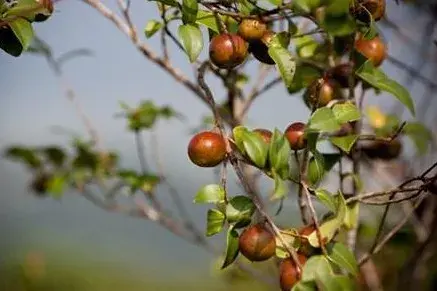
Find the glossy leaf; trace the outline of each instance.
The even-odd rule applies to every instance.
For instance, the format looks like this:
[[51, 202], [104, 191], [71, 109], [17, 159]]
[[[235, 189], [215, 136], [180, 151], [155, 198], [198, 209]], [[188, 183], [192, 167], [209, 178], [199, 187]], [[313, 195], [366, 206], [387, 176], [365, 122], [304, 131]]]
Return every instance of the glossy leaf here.
[[315, 194], [319, 201], [329, 209], [330, 211], [335, 212], [336, 212], [337, 206], [336, 200], [334, 199], [333, 194], [328, 191], [324, 189], [317, 189], [316, 191], [315, 189]]
[[225, 221], [225, 215], [220, 211], [216, 209], [209, 209], [207, 213], [207, 220], [206, 235], [208, 236], [212, 236], [222, 231]]
[[227, 220], [231, 223], [238, 222], [244, 220], [249, 222], [256, 208], [254, 204], [250, 198], [245, 196], [236, 196], [231, 198], [226, 206], [226, 216]]
[[234, 262], [237, 257], [239, 253], [239, 236], [237, 231], [231, 227], [228, 230], [227, 234], [226, 243], [226, 252], [224, 261], [222, 265], [221, 269], [223, 269], [227, 267]]
[[[355, 202], [347, 205], [346, 210], [344, 221], [344, 225], [346, 229], [352, 229], [358, 227], [359, 213], [360, 204]], [[356, 181], [353, 182], [356, 183]], [[359, 188], [358, 185], [357, 188]]]
[[352, 17], [349, 14], [335, 15], [326, 14], [320, 23], [321, 27], [332, 36], [337, 36], [341, 37], [343, 36], [347, 36], [351, 34], [355, 31], [356, 27], [356, 23]]
[[352, 148], [357, 140], [359, 136], [360, 135], [346, 135], [348, 136], [336, 137], [331, 137], [329, 138], [330, 142], [331, 142], [342, 150], [347, 153], [349, 153]]
[[322, 180], [326, 173], [328, 173], [335, 165], [340, 160], [341, 156], [338, 154], [321, 154], [316, 151], [312, 151], [313, 155], [310, 159], [308, 167], [308, 179], [310, 183], [314, 185], [318, 183]]
[[9, 159], [19, 161], [24, 163], [29, 167], [33, 169], [39, 168], [40, 167], [42, 163], [40, 159], [34, 150], [25, 147], [17, 146], [16, 146], [8, 148], [5, 152], [5, 157]]
[[329, 259], [341, 268], [347, 270], [351, 274], [358, 277], [359, 271], [358, 265], [353, 253], [342, 243], [336, 242], [327, 246], [327, 250]]
[[197, 0], [182, 0], [182, 19], [185, 25], [186, 24], [193, 23], [196, 21], [198, 10], [198, 4]]
[[268, 152], [269, 154], [269, 162], [270, 166], [281, 178], [285, 179], [288, 175], [288, 162], [291, 151], [289, 142], [288, 141], [283, 134], [283, 133], [276, 129], [275, 129], [272, 136]]
[[221, 32], [220, 31], [219, 26], [217, 22], [216, 18], [213, 13], [208, 11], [202, 10], [198, 10], [197, 16], [196, 19], [196, 23], [200, 25], [203, 25], [217, 33]]
[[[339, 200], [337, 210], [334, 215], [331, 216], [321, 223], [320, 228], [321, 236], [322, 234], [323, 243], [328, 243], [333, 237], [338, 229], [342, 226], [344, 219], [346, 211], [346, 206], [345, 201], [343, 195], [338, 195]], [[320, 247], [319, 240], [316, 231], [315, 231], [309, 235], [308, 238], [309, 243], [314, 247]]]
[[6, 11], [3, 16], [5, 18], [16, 19], [17, 17], [31, 22], [35, 21], [36, 16], [39, 15], [50, 16], [52, 13], [47, 6], [42, 4], [45, 2], [41, 3], [41, 1], [33, 0], [20, 0], [16, 1], [16, 5]]
[[309, 126], [310, 129], [318, 131], [327, 132], [334, 132], [340, 129], [342, 127], [341, 126], [338, 122], [333, 112], [330, 108], [326, 107], [322, 107], [322, 108], [317, 109], [312, 115], [310, 119]]
[[34, 32], [31, 23], [27, 20], [23, 18], [17, 18], [9, 23], [9, 26], [14, 33], [17, 38], [20, 42], [23, 51], [26, 51], [34, 37]]
[[225, 191], [223, 187], [217, 184], [210, 184], [204, 186], [200, 188], [195, 197], [193, 202], [196, 203], [216, 203], [223, 202], [225, 199]]
[[271, 198], [273, 200], [284, 198], [288, 191], [288, 189], [286, 181], [282, 180], [280, 176], [279, 175], [275, 173], [274, 175], [273, 173], [274, 181], [274, 189]]
[[265, 143], [262, 137], [258, 133], [248, 131], [244, 131], [242, 137], [242, 142], [245, 152], [250, 159], [256, 166], [260, 168], [264, 168], [267, 160], [268, 153], [268, 149], [269, 145]]
[[246, 153], [243, 142], [245, 133], [249, 131], [248, 130], [246, 127], [242, 126], [237, 126], [233, 128], [233, 135], [235, 144], [240, 152], [243, 154], [247, 154]]
[[146, 25], [144, 32], [147, 38], [149, 38], [151, 37], [162, 28], [163, 24], [160, 22], [156, 20], [150, 20]]
[[269, 56], [273, 59], [280, 74], [288, 90], [292, 89], [294, 75], [296, 70], [296, 60], [287, 48], [288, 43], [284, 43], [284, 39], [280, 34], [279, 36], [275, 36], [268, 48], [268, 52]]
[[309, 258], [303, 267], [302, 278], [301, 280], [304, 282], [308, 282], [316, 280], [317, 276], [328, 276], [333, 274], [333, 272], [330, 264], [328, 260], [324, 256], [320, 255], [316, 255]]
[[400, 101], [404, 105], [409, 109], [410, 112], [414, 117], [415, 113], [415, 107], [412, 99], [409, 93], [405, 88], [395, 81], [386, 76], [384, 72], [378, 68], [374, 67], [371, 61], [367, 60], [356, 72], [356, 75], [370, 84], [376, 88], [390, 93]]
[[345, 102], [347, 103], [336, 104], [333, 106], [332, 111], [337, 121], [341, 124], [343, 124], [349, 122], [358, 120], [361, 118], [361, 114], [357, 107], [351, 102]]
[[178, 33], [183, 45], [184, 49], [188, 56], [191, 63], [196, 61], [202, 50], [204, 45], [203, 36], [199, 27], [195, 24], [185, 24], [180, 26], [179, 25]]

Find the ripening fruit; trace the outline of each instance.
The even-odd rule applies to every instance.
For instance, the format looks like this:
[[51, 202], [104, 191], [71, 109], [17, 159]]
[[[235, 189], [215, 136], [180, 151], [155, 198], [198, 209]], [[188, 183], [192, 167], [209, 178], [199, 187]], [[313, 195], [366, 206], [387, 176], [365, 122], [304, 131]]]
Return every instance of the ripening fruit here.
[[361, 148], [362, 152], [370, 158], [374, 159], [376, 158], [384, 160], [391, 160], [397, 158], [401, 154], [402, 150], [402, 146], [401, 142], [397, 139], [390, 142], [386, 141], [373, 141], [368, 144], [362, 145]]
[[188, 146], [188, 155], [191, 161], [195, 164], [200, 167], [213, 167], [218, 165], [225, 159], [226, 155], [226, 145], [223, 138], [220, 134], [213, 132], [209, 131], [205, 131], [197, 134], [192, 138]]
[[244, 39], [249, 42], [261, 39], [266, 31], [267, 31], [267, 25], [263, 22], [259, 20], [255, 19], [243, 19], [238, 28], [238, 34]]
[[386, 5], [385, 0], [356, 0], [353, 4], [350, 9], [352, 15], [357, 19], [368, 24], [371, 20], [370, 14], [374, 21], [378, 21], [383, 17], [385, 13], [385, 9]]
[[212, 38], [209, 48], [209, 54], [211, 62], [215, 65], [220, 68], [225, 68], [230, 69], [235, 67], [243, 63], [247, 56], [248, 52], [248, 45], [246, 41], [237, 34], [220, 34]]
[[[287, 291], [291, 290], [296, 283], [301, 279], [297, 270], [297, 267], [292, 258], [289, 257], [281, 261], [279, 268], [280, 276], [280, 282], [281, 290], [286, 291]], [[297, 256], [298, 256], [298, 260], [302, 266], [306, 263], [307, 259], [307, 257], [302, 254], [298, 253]]]
[[252, 131], [255, 132], [261, 135], [262, 139], [268, 144], [270, 144], [271, 139], [273, 134], [270, 130], [264, 129], [256, 129]]
[[361, 36], [355, 40], [354, 46], [356, 50], [363, 55], [368, 59], [372, 61], [373, 65], [376, 67], [380, 66], [385, 59], [387, 55], [387, 48], [385, 44], [379, 36], [369, 40], [365, 38]]
[[251, 261], [264, 261], [270, 258], [275, 254], [276, 246], [276, 242], [275, 237], [264, 225], [260, 223], [247, 227], [242, 233], [239, 239], [239, 250], [245, 257]]
[[294, 150], [300, 150], [306, 147], [306, 140], [304, 137], [305, 124], [301, 122], [296, 122], [291, 124], [290, 124], [287, 128], [284, 133], [290, 144], [291, 149]]
[[273, 65], [275, 63], [268, 53], [268, 45], [276, 34], [272, 31], [269, 30], [265, 32], [260, 40], [256, 40], [250, 43], [249, 46], [249, 52], [259, 61], [265, 64]]
[[335, 80], [326, 78], [321, 78], [312, 82], [304, 94], [304, 100], [306, 104], [310, 109], [323, 107], [327, 105], [331, 101], [340, 97], [341, 95], [340, 86]]
[[346, 63], [345, 64], [341, 64], [327, 71], [326, 76], [333, 79], [343, 88], [349, 88], [349, 76], [352, 76], [352, 78], [354, 88], [356, 84], [356, 78], [354, 76], [353, 72], [352, 67], [350, 64]]

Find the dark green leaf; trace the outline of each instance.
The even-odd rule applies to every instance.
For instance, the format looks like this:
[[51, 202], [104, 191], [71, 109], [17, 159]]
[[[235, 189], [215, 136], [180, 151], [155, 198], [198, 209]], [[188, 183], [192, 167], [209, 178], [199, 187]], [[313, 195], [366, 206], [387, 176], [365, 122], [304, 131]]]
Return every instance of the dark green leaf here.
[[226, 206], [226, 216], [227, 220], [231, 223], [238, 222], [243, 220], [247, 221], [250, 220], [256, 208], [254, 204], [250, 198], [245, 196], [236, 196], [229, 200], [229, 202]]
[[288, 141], [283, 134], [283, 133], [276, 129], [275, 129], [272, 136], [268, 152], [269, 154], [269, 162], [270, 166], [280, 177], [284, 179], [288, 177], [289, 173], [288, 168], [288, 160], [291, 152], [290, 145]]
[[9, 23], [9, 25], [11, 29], [14, 33], [18, 40], [20, 41], [23, 51], [26, 51], [34, 37], [34, 32], [32, 26], [30, 22], [23, 18], [17, 18]]
[[194, 203], [216, 203], [223, 202], [225, 199], [225, 191], [223, 187], [217, 184], [208, 184], [210, 185], [203, 186], [197, 193], [194, 199]]
[[150, 20], [146, 25], [146, 26], [144, 30], [146, 37], [149, 38], [151, 37], [162, 28], [163, 24], [160, 22], [156, 20]]
[[239, 236], [237, 231], [231, 227], [228, 230], [227, 234], [227, 238], [226, 242], [227, 242], [225, 259], [221, 268], [222, 269], [226, 268], [227, 267], [234, 262], [237, 257], [239, 253], [239, 246], [238, 248], [239, 242]]
[[309, 13], [310, 12], [321, 5], [321, 0], [294, 0], [293, 2], [292, 0], [293, 9], [297, 10], [299, 12]]
[[20, 56], [23, 50], [23, 48], [19, 40], [14, 33], [9, 27], [6, 26], [1, 29], [0, 30], [0, 48], [10, 55], [16, 57]]
[[336, 118], [333, 112], [330, 108], [326, 107], [322, 107], [322, 108], [317, 109], [312, 115], [310, 119], [309, 126], [310, 129], [318, 131], [327, 132], [334, 132], [340, 129], [342, 127], [341, 126], [336, 119]]
[[330, 260], [336, 264], [341, 268], [346, 270], [354, 276], [358, 276], [359, 270], [357, 262], [352, 252], [342, 243], [336, 242], [327, 246], [328, 256]]
[[65, 153], [61, 148], [54, 146], [50, 146], [48, 147], [42, 148], [41, 151], [51, 163], [53, 163], [55, 166], [60, 167], [64, 164], [66, 158], [66, 154]]
[[361, 118], [361, 114], [357, 107], [351, 102], [347, 102], [345, 103], [335, 104], [332, 109], [332, 111], [335, 117], [340, 124], [343, 124], [347, 122], [359, 120]]
[[203, 38], [202, 34], [199, 28], [196, 24], [186, 24], [179, 26], [178, 33], [184, 47], [185, 51], [189, 57], [190, 63], [196, 61], [202, 50], [204, 45]]
[[273, 193], [271, 197], [272, 200], [275, 200], [283, 198], [287, 193], [288, 192], [287, 183], [286, 181], [282, 180], [280, 176], [274, 172], [273, 171], [274, 183], [274, 189]]
[[348, 14], [351, 0], [330, 0], [326, 1], [326, 0], [324, 1], [327, 2], [326, 11], [327, 14], [335, 16]]
[[370, 84], [376, 88], [390, 93], [398, 99], [401, 103], [407, 107], [413, 116], [415, 115], [415, 109], [413, 101], [409, 93], [405, 88], [395, 81], [387, 77], [383, 71], [377, 68], [375, 68], [370, 60], [368, 60], [356, 71], [356, 75]]
[[311, 184], [316, 184], [321, 182], [326, 173], [330, 171], [340, 159], [342, 155], [336, 154], [321, 154], [316, 151], [312, 151], [313, 155], [310, 159], [308, 169], [308, 179]]
[[337, 206], [336, 200], [334, 199], [333, 195], [329, 191], [322, 189], [317, 189], [316, 191], [315, 189], [315, 194], [319, 201], [327, 207], [330, 211], [335, 212], [336, 212]]
[[331, 142], [342, 150], [347, 153], [349, 153], [359, 136], [360, 135], [347, 135], [349, 136], [335, 137], [331, 137], [329, 138], [330, 142]]
[[8, 148], [5, 152], [5, 157], [12, 160], [15, 160], [23, 162], [29, 167], [33, 169], [39, 168], [41, 165], [41, 161], [39, 157], [37, 156], [35, 151], [29, 148], [18, 146]]
[[302, 281], [305, 282], [310, 282], [316, 280], [317, 276], [326, 276], [333, 275], [333, 272], [331, 266], [329, 262], [324, 256], [320, 255], [316, 255], [311, 257], [310, 257], [305, 264], [303, 268], [302, 277]]
[[[293, 85], [293, 80], [296, 69], [296, 63], [295, 59], [292, 55], [287, 48], [288, 44], [284, 35], [280, 34], [273, 39], [269, 45], [268, 52], [269, 56], [273, 59], [288, 90], [291, 90]], [[289, 34], [288, 36], [288, 43], [289, 41]]]
[[186, 24], [193, 23], [196, 21], [198, 10], [198, 4], [197, 0], [182, 0], [182, 19], [185, 25]]
[[216, 209], [209, 209], [207, 213], [207, 224], [206, 235], [208, 236], [212, 236], [220, 232], [223, 228], [225, 221], [225, 215], [220, 211]]

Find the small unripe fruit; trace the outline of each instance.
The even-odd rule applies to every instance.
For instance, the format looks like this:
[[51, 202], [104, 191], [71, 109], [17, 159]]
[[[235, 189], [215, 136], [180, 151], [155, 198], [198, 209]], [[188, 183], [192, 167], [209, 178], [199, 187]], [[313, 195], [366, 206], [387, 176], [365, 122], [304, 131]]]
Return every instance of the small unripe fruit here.
[[270, 144], [271, 139], [273, 134], [270, 130], [264, 129], [256, 129], [252, 131], [258, 133], [267, 144]]
[[267, 31], [267, 25], [263, 22], [259, 20], [255, 19], [243, 19], [241, 23], [239, 24], [238, 33], [242, 38], [249, 42], [261, 39], [266, 31]]
[[354, 88], [356, 84], [356, 79], [353, 72], [352, 67], [350, 64], [341, 64], [327, 71], [326, 76], [326, 77], [334, 79], [342, 88], [349, 88], [349, 77], [352, 76], [352, 84]]
[[306, 91], [304, 95], [304, 100], [307, 105], [310, 109], [323, 107], [327, 105], [331, 101], [340, 97], [341, 95], [340, 88], [339, 84], [332, 79], [321, 78], [312, 82]]
[[239, 250], [245, 257], [251, 261], [264, 261], [270, 258], [275, 254], [276, 248], [276, 243], [275, 236], [262, 224], [256, 224], [246, 228], [242, 233], [239, 239]]
[[290, 148], [293, 150], [300, 150], [306, 147], [306, 140], [304, 137], [305, 124], [301, 122], [297, 122], [290, 124], [285, 131], [285, 135], [288, 140], [290, 144]]
[[385, 59], [387, 55], [387, 48], [385, 44], [379, 36], [372, 39], [366, 39], [361, 36], [355, 41], [354, 46], [357, 51], [363, 55], [372, 62], [375, 67], [380, 66]]
[[225, 159], [226, 155], [226, 146], [225, 142], [223, 138], [220, 134], [213, 132], [209, 131], [205, 131], [197, 134], [192, 138], [188, 146], [188, 155], [191, 161], [198, 166], [203, 167], [213, 167], [218, 165]]
[[[296, 283], [300, 280], [300, 277], [295, 263], [292, 258], [287, 258], [283, 260], [282, 260], [280, 264], [279, 270], [280, 274], [280, 282], [281, 290], [286, 291], [287, 291], [291, 290]], [[306, 263], [307, 259], [304, 255], [298, 253], [297, 256], [298, 256], [298, 260], [302, 266]]]
[[212, 38], [209, 48], [209, 54], [211, 62], [215, 65], [220, 68], [225, 68], [230, 69], [235, 67], [243, 63], [247, 56], [248, 52], [248, 45], [246, 41], [237, 34], [220, 34]]
[[358, 0], [354, 2], [350, 9], [352, 15], [357, 19], [368, 24], [371, 20], [371, 15], [374, 21], [380, 20], [385, 14], [385, 9], [386, 5], [385, 0]]
[[361, 146], [361, 151], [369, 157], [369, 158], [374, 159], [391, 160], [397, 158], [401, 154], [402, 150], [402, 146], [401, 142], [397, 139], [390, 142], [386, 141], [373, 141], [367, 144]]
[[268, 45], [271, 41], [275, 34], [273, 31], [269, 30], [265, 32], [260, 40], [256, 40], [250, 43], [249, 48], [249, 52], [259, 61], [263, 63], [271, 65], [275, 64], [274, 60], [272, 59], [268, 53]]

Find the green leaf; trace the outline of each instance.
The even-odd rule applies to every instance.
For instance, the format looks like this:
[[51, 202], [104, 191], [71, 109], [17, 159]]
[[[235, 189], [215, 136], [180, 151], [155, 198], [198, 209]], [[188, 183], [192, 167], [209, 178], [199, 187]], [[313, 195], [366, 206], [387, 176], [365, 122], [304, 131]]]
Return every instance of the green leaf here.
[[52, 198], [57, 198], [61, 197], [64, 191], [64, 189], [66, 185], [66, 176], [63, 174], [54, 174], [49, 180], [47, 186], [47, 192], [51, 193]]
[[329, 259], [341, 268], [347, 270], [351, 274], [358, 277], [359, 271], [357, 262], [352, 252], [342, 243], [336, 242], [327, 246], [328, 255]]
[[346, 135], [348, 136], [336, 137], [331, 137], [329, 138], [330, 142], [331, 142], [342, 150], [348, 154], [357, 140], [359, 136], [360, 135]]
[[421, 123], [419, 122], [407, 122], [401, 131], [410, 138], [416, 147], [416, 150], [419, 155], [423, 155], [426, 154], [433, 139], [432, 132]]
[[346, 229], [352, 229], [358, 227], [359, 211], [359, 203], [354, 202], [356, 203], [347, 204], [346, 211], [344, 221], [344, 225]]
[[294, 43], [296, 47], [296, 51], [299, 57], [304, 58], [309, 58], [313, 57], [316, 51], [319, 46], [319, 44], [312, 36], [306, 35], [301, 37], [293, 38], [293, 43]]
[[320, 24], [321, 27], [332, 36], [337, 36], [341, 37], [343, 36], [347, 36], [351, 34], [355, 31], [356, 27], [356, 23], [352, 17], [348, 14], [336, 15], [325, 14]]
[[317, 189], [316, 191], [315, 189], [315, 194], [319, 201], [327, 207], [330, 211], [335, 212], [336, 212], [337, 205], [336, 201], [333, 196], [329, 191], [322, 189]]
[[18, 146], [14, 146], [9, 148], [5, 151], [5, 157], [9, 159], [19, 161], [24, 163], [29, 167], [32, 169], [36, 169], [40, 167], [42, 163], [39, 157], [37, 156], [35, 151], [29, 148]]
[[340, 159], [342, 155], [336, 154], [322, 154], [317, 151], [312, 151], [313, 155], [310, 159], [308, 167], [308, 178], [309, 182], [313, 185], [321, 182], [326, 173], [330, 171]]
[[217, 33], [221, 32], [220, 31], [219, 26], [217, 23], [217, 22], [216, 18], [212, 12], [207, 11], [203, 10], [199, 10], [197, 14], [196, 21], [197, 24], [199, 24], [203, 25]]
[[13, 19], [17, 17], [24, 19], [30, 22], [36, 21], [39, 15], [48, 17], [52, 14], [52, 10], [51, 10], [45, 5], [39, 1], [33, 0], [19, 0], [13, 7], [9, 9], [3, 14], [3, 18], [8, 19], [8, 18]]
[[146, 26], [144, 30], [146, 37], [149, 38], [151, 37], [162, 28], [163, 24], [160, 22], [156, 20], [150, 20], [146, 25]]
[[221, 269], [223, 269], [227, 267], [234, 262], [237, 257], [239, 253], [239, 236], [237, 231], [231, 227], [228, 229], [226, 242], [227, 242], [225, 259], [222, 265]]
[[245, 196], [234, 196], [229, 202], [226, 206], [226, 216], [227, 220], [231, 223], [243, 221], [250, 221], [253, 214], [256, 208], [254, 204], [250, 198]]
[[179, 25], [178, 33], [184, 47], [184, 49], [188, 56], [191, 63], [195, 62], [202, 51], [204, 45], [203, 38], [201, 31], [196, 24], [185, 24], [180, 26]]
[[253, 163], [260, 168], [264, 168], [267, 160], [268, 151], [269, 145], [265, 143], [263, 139], [260, 135], [255, 132], [253, 132], [246, 130], [248, 131], [243, 131], [242, 136], [242, 142], [245, 152]]
[[276, 6], [278, 6], [282, 4], [283, 2], [283, 0], [268, 0], [270, 3]]
[[342, 127], [341, 126], [338, 122], [333, 112], [330, 108], [326, 107], [324, 107], [317, 109], [312, 115], [309, 124], [309, 129], [325, 132], [334, 132], [340, 129]]
[[274, 189], [273, 193], [271, 197], [272, 200], [275, 200], [283, 198], [287, 194], [288, 190], [286, 181], [282, 180], [280, 176], [274, 172], [273, 171], [274, 183]]
[[284, 179], [288, 177], [289, 173], [288, 168], [288, 160], [291, 152], [290, 145], [283, 133], [276, 129], [275, 129], [272, 136], [268, 152], [269, 154], [269, 162], [270, 166], [280, 177]]
[[182, 3], [182, 19], [184, 24], [195, 23], [197, 17], [198, 9], [198, 4], [197, 0], [183, 0]]
[[317, 276], [328, 276], [333, 274], [333, 272], [331, 266], [329, 262], [324, 256], [320, 255], [316, 255], [310, 257], [305, 264], [303, 268], [302, 275], [302, 279], [300, 279], [304, 282], [310, 282], [316, 280]]
[[9, 23], [9, 26], [14, 33], [18, 40], [20, 41], [22, 48], [23, 51], [26, 51], [34, 37], [34, 32], [31, 23], [27, 20], [23, 18], [17, 18]]
[[407, 107], [413, 116], [415, 115], [415, 109], [413, 101], [409, 93], [405, 88], [395, 81], [387, 77], [383, 71], [373, 66], [372, 61], [368, 60], [356, 71], [356, 75], [370, 84], [376, 88], [390, 93], [400, 101], [404, 105]]
[[279, 45], [276, 41], [272, 41], [268, 49], [268, 54], [274, 61], [286, 86], [288, 90], [291, 90], [293, 86], [293, 80], [296, 69], [296, 63], [295, 59], [288, 49], [282, 45]]
[[246, 153], [243, 142], [245, 133], [249, 131], [248, 130], [246, 127], [242, 126], [237, 126], [233, 128], [233, 133], [234, 141], [237, 147], [242, 154], [246, 154]]
[[347, 103], [336, 104], [333, 106], [332, 111], [335, 117], [340, 124], [343, 124], [351, 121], [355, 121], [360, 119], [361, 118], [361, 114], [357, 107], [351, 102], [345, 102]]
[[157, 2], [170, 6], [174, 7], [178, 7], [179, 4], [178, 3], [176, 0], [147, 0], [150, 1]]
[[147, 174], [141, 175], [136, 172], [132, 170], [119, 170], [118, 175], [124, 183], [131, 187], [130, 188], [131, 193], [133, 193], [137, 190], [140, 189], [146, 192], [148, 192], [153, 191], [160, 181], [160, 179], [158, 176]]
[[298, 281], [296, 285], [295, 284], [291, 290], [292, 291], [317, 291], [317, 287], [314, 282], [308, 282]]
[[207, 224], [206, 235], [208, 236], [212, 236], [220, 232], [223, 228], [225, 221], [225, 215], [220, 211], [216, 209], [209, 209], [207, 213]]
[[60, 167], [63, 165], [66, 159], [66, 155], [64, 151], [60, 148], [55, 146], [47, 146], [49, 147], [45, 147], [40, 150], [50, 162], [54, 164], [55, 166]]
[[196, 203], [216, 203], [223, 202], [225, 199], [225, 191], [223, 187], [217, 184], [209, 184], [200, 188], [195, 197], [193, 202]]
[[319, 70], [309, 65], [303, 64], [297, 64], [295, 73], [292, 84], [289, 86], [288, 90], [290, 94], [300, 91], [302, 89], [307, 87], [313, 82], [321, 76], [321, 74]]
[[306, 13], [310, 13], [313, 10], [321, 5], [321, 0], [295, 0], [292, 2], [292, 6], [295, 10]]
[[[346, 211], [346, 206], [344, 198], [341, 192], [338, 196], [339, 200], [337, 210], [335, 214], [327, 218], [320, 226], [320, 230], [322, 237], [325, 243], [329, 242], [334, 236], [337, 230], [342, 226], [344, 219]], [[308, 238], [309, 243], [314, 247], [320, 247], [319, 240], [315, 231], [309, 235]]]
[[336, 16], [341, 15], [348, 14], [349, 12], [350, 4], [351, 0], [331, 0], [327, 1], [325, 0], [325, 2], [328, 2], [326, 8], [326, 12], [327, 14]]

